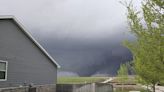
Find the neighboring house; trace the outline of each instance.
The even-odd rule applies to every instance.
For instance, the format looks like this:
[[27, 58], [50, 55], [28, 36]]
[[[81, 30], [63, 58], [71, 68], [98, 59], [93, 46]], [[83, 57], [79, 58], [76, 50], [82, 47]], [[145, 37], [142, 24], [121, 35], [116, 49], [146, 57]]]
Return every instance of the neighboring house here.
[[13, 16], [0, 16], [0, 87], [8, 87], [24, 85], [28, 85], [31, 83], [35, 85], [55, 84], [56, 84], [57, 78], [57, 68], [59, 68], [60, 67], [58, 63], [51, 57], [39, 43], [35, 40], [34, 39], [25, 29]]

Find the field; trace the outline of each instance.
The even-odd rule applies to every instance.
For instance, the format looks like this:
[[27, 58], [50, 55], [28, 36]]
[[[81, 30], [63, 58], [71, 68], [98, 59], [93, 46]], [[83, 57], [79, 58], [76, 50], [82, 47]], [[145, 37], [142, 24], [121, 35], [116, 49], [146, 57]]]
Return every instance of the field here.
[[123, 80], [119, 78], [121, 77], [116, 77], [111, 81], [109, 82], [113, 83], [117, 83], [130, 84], [137, 84], [137, 78], [136, 80], [135, 76], [129, 76]]
[[57, 83], [60, 84], [79, 84], [88, 83], [101, 82], [109, 78], [107, 77], [61, 77], [57, 79]]

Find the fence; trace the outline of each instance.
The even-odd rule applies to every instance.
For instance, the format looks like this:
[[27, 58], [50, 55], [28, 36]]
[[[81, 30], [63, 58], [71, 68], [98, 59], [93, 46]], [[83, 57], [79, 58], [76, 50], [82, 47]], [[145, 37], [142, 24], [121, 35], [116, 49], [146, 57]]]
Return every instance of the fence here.
[[113, 92], [113, 86], [109, 84], [95, 83], [91, 83], [93, 84], [57, 84], [57, 92]]
[[26, 87], [16, 87], [4, 88], [0, 88], [0, 92], [56, 92], [56, 85], [40, 85], [40, 86]]
[[16, 87], [4, 88], [0, 88], [0, 92], [113, 92], [113, 86], [109, 84], [95, 83], [91, 83], [93, 84], [57, 84], [57, 86], [55, 85], [43, 85], [39, 86], [27, 87]]
[[113, 86], [110, 84], [106, 84], [100, 83], [102, 84], [99, 83], [95, 85], [95, 92], [113, 92]]

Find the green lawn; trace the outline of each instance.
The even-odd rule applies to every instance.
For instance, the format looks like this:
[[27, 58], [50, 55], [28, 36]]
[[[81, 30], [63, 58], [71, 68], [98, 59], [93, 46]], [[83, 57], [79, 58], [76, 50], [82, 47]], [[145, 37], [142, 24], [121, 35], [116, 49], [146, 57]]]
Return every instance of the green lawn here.
[[123, 84], [137, 84], [137, 81], [135, 77], [128, 76], [124, 81], [120, 81], [123, 80], [118, 77], [116, 77], [110, 82], [119, 83], [123, 82]]
[[105, 80], [109, 78], [107, 77], [60, 77], [57, 79], [57, 83], [60, 84], [76, 84], [89, 83], [100, 82]]

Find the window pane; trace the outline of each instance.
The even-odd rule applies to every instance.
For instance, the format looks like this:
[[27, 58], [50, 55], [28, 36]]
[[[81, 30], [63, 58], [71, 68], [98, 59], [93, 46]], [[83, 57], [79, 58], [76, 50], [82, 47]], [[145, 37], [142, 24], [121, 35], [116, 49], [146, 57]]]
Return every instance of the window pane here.
[[0, 71], [0, 79], [5, 79], [5, 72], [4, 71]]
[[4, 62], [0, 62], [0, 70], [6, 70], [6, 63]]

